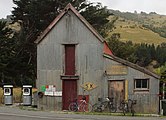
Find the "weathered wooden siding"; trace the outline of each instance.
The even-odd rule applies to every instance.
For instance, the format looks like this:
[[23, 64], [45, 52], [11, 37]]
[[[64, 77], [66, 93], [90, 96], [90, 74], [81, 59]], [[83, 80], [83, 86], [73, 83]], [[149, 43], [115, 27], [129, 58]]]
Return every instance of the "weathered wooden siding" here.
[[[159, 80], [151, 76], [146, 74], [143, 72], [139, 71], [136, 69], [134, 69], [129, 66], [122, 65], [122, 64], [115, 61], [108, 59], [110, 58], [105, 58], [105, 67], [106, 71], [110, 71], [110, 66], [121, 66], [126, 67], [126, 72], [124, 71], [119, 72], [119, 74], [113, 75], [106, 75], [108, 76], [104, 79], [107, 81], [112, 80], [123, 80], [127, 81], [128, 85], [126, 86], [128, 87], [126, 92], [127, 94], [128, 99], [133, 99], [137, 100], [137, 103], [135, 108], [136, 112], [141, 113], [158, 113], [159, 111], [159, 99], [158, 95], [159, 91]], [[134, 78], [149, 78], [150, 82], [149, 83], [149, 91], [145, 92], [138, 91], [134, 91]]]
[[[38, 89], [40, 89], [42, 85], [56, 85], [56, 89], [59, 91], [62, 91], [62, 81], [60, 78], [61, 75], [64, 75], [64, 45], [67, 44], [76, 44], [76, 58], [75, 56], [76, 62], [76, 74], [79, 75], [78, 86], [78, 94], [81, 95], [83, 94], [83, 90], [84, 89], [80, 86], [86, 82], [90, 82], [98, 86], [95, 90], [90, 91], [86, 91], [84, 94], [88, 94], [90, 96], [89, 98], [90, 102], [94, 99], [96, 99], [102, 95], [103, 93], [101, 83], [102, 83], [104, 69], [103, 68], [104, 64], [103, 63], [104, 58], [103, 57], [103, 43], [95, 37], [91, 31], [77, 18], [73, 12], [69, 11], [68, 10], [68, 14], [64, 15], [61, 19], [55, 26], [39, 44], [38, 43], [37, 50], [37, 70], [38, 74], [37, 85]], [[62, 98], [60, 97], [53, 97], [45, 96], [39, 100], [39, 108], [43, 109], [52, 110], [61, 110], [62, 106]]]

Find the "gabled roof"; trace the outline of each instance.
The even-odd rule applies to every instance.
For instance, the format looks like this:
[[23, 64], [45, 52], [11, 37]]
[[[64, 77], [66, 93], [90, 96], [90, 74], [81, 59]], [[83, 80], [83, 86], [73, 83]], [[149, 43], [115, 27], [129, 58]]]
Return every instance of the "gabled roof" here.
[[98, 38], [98, 41], [99, 39], [102, 43], [104, 40], [104, 38], [99, 34], [98, 33], [87, 21], [73, 6], [69, 3], [64, 9], [51, 23], [44, 31], [38, 38], [39, 39], [35, 40], [35, 43], [39, 44], [43, 39], [52, 29], [65, 14], [66, 13], [70, 10], [77, 16], [88, 29]]
[[139, 65], [132, 63], [126, 60], [120, 58], [113, 55], [104, 54], [104, 58], [105, 57], [109, 59], [113, 60], [122, 64], [130, 67], [137, 70], [147, 74], [156, 78], [159, 79], [160, 77], [156, 74], [144, 68], [139, 66]]

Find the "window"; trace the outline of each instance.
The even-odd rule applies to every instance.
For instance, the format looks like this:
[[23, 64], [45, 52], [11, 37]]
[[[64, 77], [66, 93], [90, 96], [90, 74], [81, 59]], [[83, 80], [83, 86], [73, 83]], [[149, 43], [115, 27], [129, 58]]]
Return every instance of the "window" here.
[[137, 90], [149, 90], [149, 79], [135, 79], [134, 82], [134, 89]]

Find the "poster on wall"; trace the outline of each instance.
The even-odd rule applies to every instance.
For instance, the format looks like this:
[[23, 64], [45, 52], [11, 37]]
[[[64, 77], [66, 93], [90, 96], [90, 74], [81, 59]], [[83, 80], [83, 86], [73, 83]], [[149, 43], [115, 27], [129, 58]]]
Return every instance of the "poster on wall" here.
[[46, 85], [45, 94], [46, 95], [50, 96], [54, 96], [54, 92], [56, 91], [56, 86], [54, 85]]
[[46, 86], [42, 86], [42, 89], [44, 93], [44, 95], [49, 96], [62, 96], [62, 91], [56, 91], [56, 86], [54, 85], [44, 85]]

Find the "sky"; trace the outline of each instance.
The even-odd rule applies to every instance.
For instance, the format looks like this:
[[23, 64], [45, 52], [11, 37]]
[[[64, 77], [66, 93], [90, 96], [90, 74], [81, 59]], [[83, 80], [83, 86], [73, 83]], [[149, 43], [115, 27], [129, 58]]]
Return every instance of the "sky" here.
[[0, 0], [0, 20], [2, 18], [6, 18], [7, 15], [10, 15], [12, 10], [14, 10], [11, 8], [15, 6], [12, 1], [14, 0]]
[[[151, 12], [155, 12], [162, 15], [166, 15], [166, 0], [88, 0], [91, 2], [98, 2], [102, 3], [103, 6], [107, 6], [107, 8], [115, 10], [118, 10], [122, 12], [132, 12], [137, 11], [139, 13], [142, 11], [147, 13]], [[12, 1], [14, 0], [0, 0], [0, 19], [2, 18], [6, 18], [6, 16], [11, 14], [11, 12], [13, 9], [14, 8], [11, 8], [15, 6]]]

